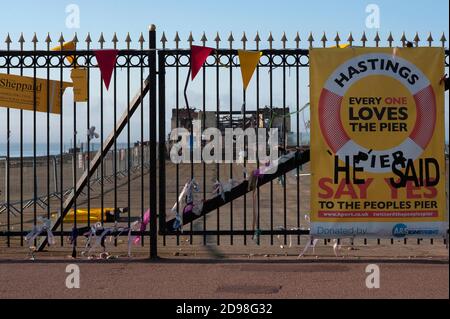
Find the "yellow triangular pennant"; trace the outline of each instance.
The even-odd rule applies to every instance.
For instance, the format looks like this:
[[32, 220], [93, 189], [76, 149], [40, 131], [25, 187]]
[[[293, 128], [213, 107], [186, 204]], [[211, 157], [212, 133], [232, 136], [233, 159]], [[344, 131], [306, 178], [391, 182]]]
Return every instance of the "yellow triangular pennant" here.
[[250, 51], [238, 50], [238, 54], [240, 62], [241, 73], [242, 77], [244, 90], [246, 90], [247, 87], [258, 64], [260, 58], [262, 54], [262, 52], [258, 51]]
[[337, 46], [332, 46], [329, 48], [345, 48], [350, 47], [350, 44], [348, 43], [343, 43], [345, 44], [340, 44]]

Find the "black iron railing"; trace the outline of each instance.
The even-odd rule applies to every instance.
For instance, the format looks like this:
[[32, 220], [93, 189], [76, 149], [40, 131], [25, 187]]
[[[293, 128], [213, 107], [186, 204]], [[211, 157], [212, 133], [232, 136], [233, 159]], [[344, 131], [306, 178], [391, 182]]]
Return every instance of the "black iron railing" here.
[[[127, 36], [124, 49], [119, 49], [110, 89], [106, 91], [100, 76], [90, 35], [86, 39], [83, 48], [76, 35], [72, 41], [77, 49], [68, 51], [51, 51], [52, 41], [48, 35], [45, 41], [46, 50], [39, 49], [36, 35], [31, 41], [33, 49], [25, 49], [25, 41], [21, 35], [18, 50], [7, 36], [5, 50], [0, 50], [0, 72], [47, 80], [66, 81], [72, 68], [87, 68], [87, 102], [70, 102], [60, 93], [61, 113], [58, 117], [49, 113], [50, 102], [47, 98], [47, 112], [38, 112], [35, 93], [33, 111], [2, 107], [0, 115], [2, 126], [6, 131], [2, 156], [4, 185], [1, 189], [0, 212], [0, 236], [6, 240], [5, 246], [24, 245], [24, 237], [38, 222], [38, 215], [52, 220], [52, 229], [62, 247], [67, 236], [73, 235], [72, 228], [91, 227], [93, 211], [100, 212], [99, 223], [108, 224], [104, 213], [108, 209], [119, 213], [114, 220], [130, 227], [134, 220], [143, 219], [146, 210], [150, 209], [150, 226], [148, 230], [131, 232], [149, 237], [151, 258], [157, 256], [158, 230], [164, 245], [173, 238], [177, 245], [187, 236], [189, 244], [248, 244], [253, 240], [273, 245], [278, 241], [285, 245], [295, 236], [298, 245], [301, 235], [308, 235], [308, 204], [300, 195], [309, 189], [302, 167], [309, 161], [308, 144], [303, 142], [301, 130], [308, 130], [308, 119], [303, 112], [307, 103], [309, 51], [301, 48], [298, 33], [294, 40], [295, 48], [287, 48], [287, 37], [283, 35], [280, 48], [275, 48], [275, 39], [270, 35], [264, 48], [258, 33], [251, 48], [244, 32], [239, 48], [261, 50], [262, 56], [249, 89], [244, 91], [239, 81], [237, 41], [230, 35], [225, 49], [218, 34], [214, 40], [215, 48], [198, 77], [184, 89], [190, 65], [189, 50], [180, 48], [180, 39], [177, 32], [173, 49], [166, 48], [168, 40], [163, 32], [159, 49], [156, 44], [156, 29], [151, 27], [146, 41], [141, 33], [136, 49], [131, 49], [131, 38]], [[261, 163], [197, 164], [174, 164], [168, 160], [168, 132], [185, 122], [186, 105], [183, 94], [190, 99], [191, 109], [202, 122], [202, 131], [208, 123], [220, 127], [242, 125], [243, 130], [252, 123], [259, 127], [259, 121], [272, 123], [275, 117], [268, 119], [263, 116], [277, 112], [276, 123], [282, 130], [281, 149], [294, 151], [295, 156], [279, 168], [277, 174], [260, 182], [257, 187], [251, 187], [243, 176]], [[199, 214], [186, 214], [183, 231], [174, 228], [174, 215], [170, 208], [175, 204], [177, 212], [183, 208], [177, 199], [184, 184], [194, 178], [201, 187], [197, 195], [205, 203]], [[235, 188], [222, 198], [211, 193], [215, 181], [228, 182], [232, 178], [236, 183]], [[87, 210], [86, 218], [82, 220], [78, 212], [70, 222], [64, 222], [70, 211]], [[87, 133], [94, 125], [99, 135], [98, 139], [87, 138]], [[41, 250], [45, 247], [47, 240], [44, 233], [36, 243]], [[98, 49], [104, 49], [105, 40], [101, 34]], [[449, 51], [445, 50], [445, 66], [449, 67]], [[309, 48], [313, 47], [314, 40], [311, 34], [307, 40]], [[368, 41], [364, 33], [360, 44], [365, 47]], [[406, 37], [401, 37], [399, 45], [407, 46]], [[113, 48], [117, 49], [119, 40], [114, 35]], [[328, 41], [324, 35], [320, 42], [324, 48]], [[62, 45], [67, 41], [61, 36], [56, 44]], [[200, 44], [205, 46], [208, 40], [204, 34]], [[393, 38], [388, 38], [388, 46], [395, 46]], [[338, 35], [331, 45], [340, 45]], [[414, 37], [414, 45], [419, 46], [419, 37]], [[187, 42], [192, 45], [194, 40], [191, 34]], [[428, 45], [432, 45], [432, 38], [427, 38]], [[353, 46], [358, 44], [350, 37]], [[445, 46], [445, 36], [440, 42]], [[379, 39], [374, 42], [379, 47]]]

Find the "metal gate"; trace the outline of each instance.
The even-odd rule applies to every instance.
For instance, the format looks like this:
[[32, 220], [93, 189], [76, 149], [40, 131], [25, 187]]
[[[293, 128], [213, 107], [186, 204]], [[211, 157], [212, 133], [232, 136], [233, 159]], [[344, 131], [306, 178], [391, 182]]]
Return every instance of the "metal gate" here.
[[[300, 235], [308, 235], [308, 201], [301, 198], [309, 189], [307, 172], [309, 157], [308, 135], [300, 133], [308, 129], [307, 117], [304, 113], [307, 105], [309, 50], [300, 48], [301, 40], [297, 32], [291, 48], [285, 33], [277, 43], [271, 33], [264, 44], [258, 32], [251, 44], [245, 33], [238, 42], [231, 33], [225, 41], [217, 34], [213, 40], [215, 49], [194, 82], [189, 81], [189, 49], [180, 48], [180, 36], [176, 33], [173, 49], [168, 48], [166, 34], [161, 35], [161, 47], [157, 49], [156, 28], [152, 25], [146, 38], [141, 34], [133, 50], [130, 35], [125, 38], [125, 48], [118, 50], [111, 88], [105, 91], [97, 65], [90, 35], [86, 36], [84, 50], [76, 35], [72, 40], [75, 50], [52, 50], [52, 39], [48, 35], [44, 42], [46, 50], [38, 50], [39, 41], [36, 34], [30, 42], [32, 48], [27, 50], [23, 35], [18, 41], [18, 50], [8, 34], [5, 50], [0, 50], [0, 72], [63, 82], [74, 67], [86, 68], [88, 73], [88, 98], [85, 104], [65, 102], [63, 94], [59, 96], [62, 111], [60, 117], [36, 110], [36, 94], [32, 112], [3, 107], [0, 114], [6, 130], [2, 200], [0, 204], [0, 236], [6, 240], [5, 246], [24, 245], [26, 234], [39, 223], [39, 215], [52, 220], [52, 230], [62, 247], [75, 228], [92, 227], [94, 211], [99, 213], [98, 220], [103, 225], [120, 223], [129, 228], [134, 220], [143, 219], [146, 209], [150, 211], [149, 230], [132, 230], [131, 235], [142, 235], [141, 246], [149, 237], [151, 258], [157, 258], [158, 231], [164, 245], [173, 239], [178, 246], [183, 237], [191, 244], [228, 244], [232, 245], [300, 243]], [[192, 116], [202, 122], [202, 129], [212, 126], [220, 129], [275, 125], [282, 131], [280, 144], [286, 153], [289, 149], [294, 155], [278, 168], [278, 173], [261, 179], [255, 188], [248, 174], [261, 163], [244, 163], [210, 164], [203, 163], [175, 164], [169, 160], [170, 146], [168, 135], [172, 128], [183, 127]], [[186, 214], [182, 231], [173, 227], [175, 220], [174, 211], [183, 210], [178, 199], [185, 183], [196, 179], [199, 189], [196, 195], [204, 203], [199, 214]], [[261, 50], [262, 56], [249, 89], [244, 92], [239, 79], [237, 49]], [[232, 191], [221, 194], [212, 191], [217, 182], [233, 185]], [[47, 245], [45, 233], [35, 242], [41, 250]], [[315, 40], [310, 33], [306, 47], [313, 48]], [[111, 46], [117, 50], [119, 41], [114, 33]], [[325, 33], [320, 40], [322, 48], [329, 45]], [[99, 39], [99, 49], [104, 49], [106, 42], [102, 34]], [[118, 229], [112, 228], [111, 235], [127, 235]], [[336, 35], [331, 45], [341, 45], [340, 36]], [[364, 32], [359, 45], [366, 46], [368, 41]], [[98, 139], [90, 137], [94, 126], [99, 135]], [[417, 47], [421, 39], [416, 35], [411, 43]], [[199, 44], [205, 45], [209, 42], [204, 33]], [[347, 41], [351, 45], [358, 45], [351, 34]], [[389, 47], [396, 46], [391, 35], [387, 40]], [[191, 46], [195, 41], [191, 33], [186, 42]], [[408, 42], [404, 34], [399, 45], [406, 46]], [[66, 42], [62, 35], [57, 42], [61, 47]], [[378, 33], [374, 40], [377, 48], [381, 42]], [[426, 43], [431, 46], [434, 41], [430, 35]], [[85, 221], [80, 216], [83, 208], [86, 212]], [[64, 221], [71, 213], [74, 217], [68, 222]], [[443, 47], [446, 40], [444, 36], [440, 40]], [[446, 69], [449, 54], [446, 49]]]

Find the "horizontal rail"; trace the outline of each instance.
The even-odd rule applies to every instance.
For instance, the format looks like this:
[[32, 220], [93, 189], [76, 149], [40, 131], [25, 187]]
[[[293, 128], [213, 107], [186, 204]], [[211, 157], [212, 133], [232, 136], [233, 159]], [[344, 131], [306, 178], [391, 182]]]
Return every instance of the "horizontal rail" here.
[[[62, 50], [64, 51], [58, 50], [0, 50], [0, 56], [25, 56], [29, 57], [38, 56], [73, 56], [73, 55], [77, 56], [84, 55], [95, 56], [95, 51], [100, 51], [103, 49], [92, 49], [90, 50]], [[147, 55], [151, 52], [157, 51], [159, 49], [122, 49], [117, 51], [119, 56], [124, 55]]]
[[[0, 237], [13, 236], [25, 236], [30, 232], [14, 231], [0, 231]], [[69, 236], [73, 235], [72, 231], [53, 231], [52, 233], [55, 237], [60, 236]], [[128, 236], [128, 232], [126, 231], [116, 231], [114, 232], [108, 233], [108, 236], [118, 236], [116, 235], [124, 236]], [[145, 236], [150, 235], [150, 232], [148, 231], [143, 232], [139, 231], [133, 231], [132, 230], [131, 235], [135, 236], [139, 236], [141, 235]], [[37, 236], [41, 237], [47, 237], [47, 233], [46, 232], [43, 232]], [[83, 236], [82, 234], [78, 234], [79, 237]]]

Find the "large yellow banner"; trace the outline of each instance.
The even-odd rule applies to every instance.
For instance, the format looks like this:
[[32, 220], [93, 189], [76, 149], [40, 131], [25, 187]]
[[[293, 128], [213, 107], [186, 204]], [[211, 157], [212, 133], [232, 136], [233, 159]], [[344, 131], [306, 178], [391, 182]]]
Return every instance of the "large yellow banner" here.
[[34, 110], [34, 103], [36, 103], [36, 111], [41, 112], [47, 112], [57, 114], [61, 113], [60, 95], [63, 95], [66, 88], [73, 85], [69, 82], [62, 82], [62, 93], [60, 87], [61, 82], [36, 78], [36, 83], [34, 83], [34, 78], [32, 77], [4, 74], [0, 74], [0, 106], [27, 110]]
[[444, 50], [440, 48], [350, 48], [335, 48], [311, 49], [310, 54], [311, 145], [312, 180], [311, 199], [311, 234], [316, 237], [373, 237], [384, 238], [445, 236], [448, 226], [446, 211], [444, 141], [444, 87], [439, 83], [444, 73]]

